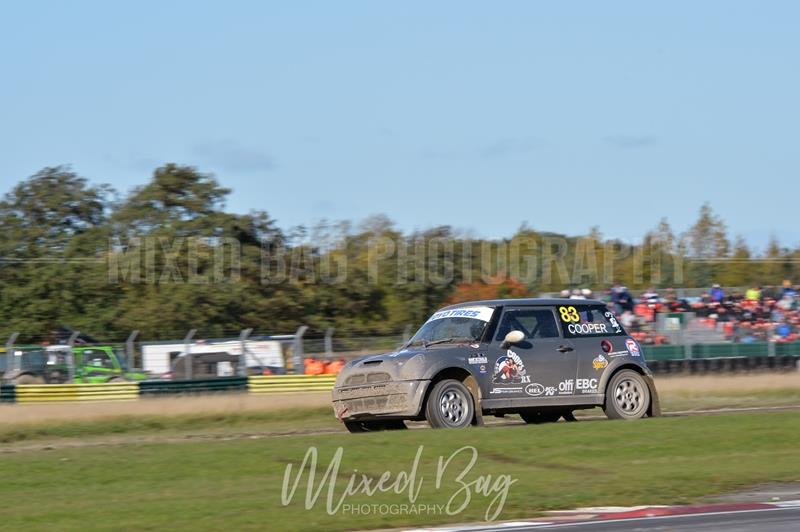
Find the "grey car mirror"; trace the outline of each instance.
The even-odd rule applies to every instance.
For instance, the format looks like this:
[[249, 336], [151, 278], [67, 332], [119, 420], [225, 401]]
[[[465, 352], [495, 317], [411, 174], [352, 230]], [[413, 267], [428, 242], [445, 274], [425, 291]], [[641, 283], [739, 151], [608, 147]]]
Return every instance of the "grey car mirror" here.
[[501, 346], [502, 348], [506, 348], [511, 345], [519, 343], [525, 339], [525, 335], [522, 331], [514, 330], [507, 333]]

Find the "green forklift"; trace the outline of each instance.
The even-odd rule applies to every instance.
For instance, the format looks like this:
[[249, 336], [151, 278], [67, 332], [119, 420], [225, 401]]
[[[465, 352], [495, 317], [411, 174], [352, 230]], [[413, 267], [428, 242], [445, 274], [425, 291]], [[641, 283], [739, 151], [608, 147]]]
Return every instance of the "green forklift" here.
[[3, 372], [2, 382], [16, 384], [104, 383], [111, 382], [141, 381], [149, 378], [145, 372], [128, 368], [124, 351], [110, 345], [69, 345], [73, 342], [63, 345], [37, 346], [23, 346], [15, 347], [11, 340], [6, 347], [0, 368]]

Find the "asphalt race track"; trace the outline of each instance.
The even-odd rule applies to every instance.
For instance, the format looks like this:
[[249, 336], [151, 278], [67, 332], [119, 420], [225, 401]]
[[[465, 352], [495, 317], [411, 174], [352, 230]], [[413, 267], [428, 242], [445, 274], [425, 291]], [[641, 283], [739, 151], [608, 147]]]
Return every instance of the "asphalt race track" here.
[[466, 525], [429, 529], [432, 532], [523, 532], [556, 529], [560, 530], [603, 531], [671, 531], [779, 532], [800, 531], [800, 501], [789, 501], [785, 503], [738, 504], [681, 507], [679, 506], [658, 508], [657, 515], [645, 515], [653, 509], [639, 510], [624, 512], [625, 516], [619, 518], [607, 517], [561, 521], [546, 517], [528, 521], [506, 522], [493, 525]]
[[[641, 531], [650, 530], [695, 531], [699, 530], [732, 532], [797, 531], [800, 527], [800, 508], [773, 508], [768, 509], [687, 515], [665, 516], [604, 521], [589, 521], [581, 523], [554, 525], [539, 528], [558, 528], [564, 530], [588, 530]], [[533, 530], [533, 528], [510, 529], [506, 527], [501, 530]]]

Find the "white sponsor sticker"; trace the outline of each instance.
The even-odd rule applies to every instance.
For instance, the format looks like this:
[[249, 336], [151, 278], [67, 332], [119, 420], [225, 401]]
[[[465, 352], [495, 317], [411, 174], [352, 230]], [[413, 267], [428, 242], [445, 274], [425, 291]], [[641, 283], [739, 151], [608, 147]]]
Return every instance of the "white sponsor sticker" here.
[[538, 396], [542, 395], [546, 391], [544, 386], [538, 383], [533, 383], [527, 385], [524, 389], [525, 393], [531, 396]]
[[476, 319], [486, 322], [489, 322], [494, 312], [494, 307], [477, 306], [475, 307], [466, 307], [454, 309], [439, 311], [435, 313], [429, 318], [428, 322], [440, 319], [451, 318], [456, 318], [460, 317]]
[[483, 356], [476, 356], [472, 357], [468, 357], [468, 363], [471, 364], [485, 364], [489, 363], [487, 357]]
[[576, 335], [587, 334], [604, 334], [608, 333], [606, 325], [602, 323], [574, 323], [567, 326], [569, 332]]

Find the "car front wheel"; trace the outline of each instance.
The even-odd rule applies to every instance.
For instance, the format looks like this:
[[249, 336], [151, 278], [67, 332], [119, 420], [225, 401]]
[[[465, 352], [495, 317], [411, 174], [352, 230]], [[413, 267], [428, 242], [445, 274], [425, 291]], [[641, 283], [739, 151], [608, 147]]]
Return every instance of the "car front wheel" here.
[[435, 384], [430, 393], [426, 405], [426, 419], [432, 428], [463, 428], [470, 425], [474, 416], [474, 401], [471, 393], [462, 382], [454, 379], [446, 379]]
[[604, 411], [609, 419], [624, 419], [628, 420], [639, 419], [645, 415], [650, 403], [650, 391], [642, 376], [635, 371], [626, 369], [618, 372], [611, 379], [606, 389], [606, 393]]

